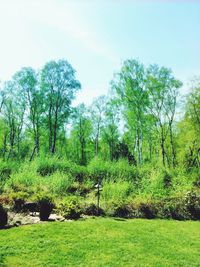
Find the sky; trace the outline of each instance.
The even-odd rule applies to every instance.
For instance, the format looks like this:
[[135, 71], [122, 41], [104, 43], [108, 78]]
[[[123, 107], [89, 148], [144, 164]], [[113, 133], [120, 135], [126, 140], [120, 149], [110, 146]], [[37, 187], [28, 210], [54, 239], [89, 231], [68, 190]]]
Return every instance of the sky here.
[[77, 77], [82, 85], [82, 89], [77, 95], [75, 104], [82, 102], [90, 104], [94, 97], [107, 93], [114, 73], [119, 71], [123, 61], [131, 58], [135, 58], [146, 64], [154, 63], [171, 68], [176, 78], [184, 82], [182, 93], [187, 92], [189, 80], [194, 76], [200, 76], [200, 0], [174, 0], [144, 0], [138, 1], [128, 0], [30, 0], [0, 0], [0, 81], [9, 80], [15, 72], [26, 66], [30, 66], [36, 69], [41, 69], [47, 61], [63, 58], [69, 62], [77, 72]]

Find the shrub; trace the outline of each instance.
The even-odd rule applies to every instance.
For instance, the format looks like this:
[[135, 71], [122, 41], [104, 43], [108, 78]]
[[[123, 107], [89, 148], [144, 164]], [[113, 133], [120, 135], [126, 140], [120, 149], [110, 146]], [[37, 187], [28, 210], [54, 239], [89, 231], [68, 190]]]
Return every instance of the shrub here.
[[13, 172], [18, 169], [18, 166], [16, 162], [12, 162], [0, 161], [0, 195], [3, 191], [3, 188], [5, 183], [10, 177]]
[[33, 172], [31, 172], [29, 168], [24, 168], [26, 169], [21, 170], [17, 173], [12, 174], [10, 178], [10, 179], [7, 180], [4, 187], [4, 190], [8, 191], [11, 190], [15, 192], [19, 192], [19, 191], [23, 192], [32, 193], [33, 186], [38, 185], [40, 182], [40, 177], [38, 176]]
[[25, 192], [31, 195], [37, 194], [39, 192], [48, 192], [52, 194], [59, 195], [63, 195], [67, 193], [68, 188], [74, 181], [73, 177], [69, 174], [66, 174], [58, 172], [55, 173], [50, 176], [42, 177], [33, 172], [31, 172], [27, 169], [23, 169], [18, 173], [11, 175], [11, 177], [6, 183], [4, 187], [5, 190], [8, 191], [21, 192]]
[[83, 214], [91, 216], [96, 216], [105, 215], [105, 213], [103, 209], [99, 207], [99, 208], [94, 203], [90, 204], [91, 205], [85, 207], [83, 211]]
[[8, 217], [7, 212], [3, 207], [4, 206], [0, 205], [0, 228], [4, 228], [6, 225], [8, 221]]
[[164, 183], [166, 172], [161, 169], [157, 169], [151, 168], [152, 169], [147, 169], [143, 167], [140, 171], [141, 172], [140, 175], [142, 175], [143, 174], [138, 185], [138, 194], [141, 195], [147, 195], [152, 198], [162, 198], [167, 195], [169, 194], [169, 188], [165, 186], [164, 187]]
[[88, 178], [89, 174], [86, 167], [85, 166], [81, 166], [79, 165], [73, 164], [71, 170], [71, 172], [72, 176], [76, 179], [74, 180], [80, 183], [82, 183]]
[[17, 212], [19, 212], [23, 210], [23, 208], [25, 201], [28, 197], [28, 194], [24, 192], [15, 192], [10, 195], [10, 196], [13, 202], [13, 210]]
[[185, 197], [186, 206], [189, 213], [192, 219], [199, 220], [200, 220], [200, 190], [197, 190], [193, 189], [193, 190], [187, 193]]
[[88, 167], [88, 171], [90, 176], [94, 182], [95, 183], [99, 182], [97, 181], [102, 181], [104, 179], [110, 178], [110, 166], [109, 162], [102, 161], [102, 160], [98, 158], [94, 158], [89, 164]]
[[46, 162], [41, 162], [41, 163], [38, 168], [37, 171], [40, 174], [38, 175], [45, 176], [50, 175], [57, 171], [63, 169], [60, 167], [62, 167], [60, 163], [58, 162], [54, 163]]
[[70, 197], [72, 198], [66, 198], [61, 201], [58, 203], [57, 208], [58, 213], [59, 213], [67, 219], [79, 219], [81, 214], [81, 209], [79, 200], [75, 197]]
[[85, 196], [90, 192], [91, 188], [89, 185], [81, 184], [77, 182], [74, 183], [70, 186], [69, 187], [67, 191], [69, 193], [73, 194], [77, 194], [81, 196]]
[[0, 161], [0, 177], [9, 178], [11, 174], [11, 173], [15, 172], [19, 169], [19, 165], [18, 162], [12, 161]]
[[4, 165], [5, 166], [1, 166], [0, 173], [0, 180], [4, 180], [10, 177], [11, 173], [12, 173], [12, 169], [11, 168]]
[[72, 173], [76, 165], [77, 164], [72, 163], [72, 162], [55, 157], [51, 157], [53, 158], [43, 158], [38, 162], [37, 173], [42, 176], [52, 175], [53, 173], [57, 172]]
[[157, 212], [156, 207], [154, 202], [147, 202], [145, 203], [140, 203], [138, 208], [139, 212], [140, 213], [141, 213], [143, 218], [150, 219], [152, 219], [156, 217]]
[[113, 216], [116, 217], [129, 218], [133, 218], [133, 211], [130, 205], [129, 205], [125, 203], [121, 203], [119, 202], [118, 204], [117, 202], [113, 208]]
[[168, 188], [169, 187], [172, 185], [172, 176], [169, 172], [165, 171], [163, 177], [163, 181], [164, 187]]
[[118, 181], [123, 180], [128, 181], [132, 181], [136, 182], [139, 178], [139, 174], [138, 170], [135, 166], [129, 165], [128, 161], [123, 159], [120, 160], [115, 162], [110, 162], [108, 161], [106, 162], [98, 158], [94, 158], [89, 164], [88, 167], [88, 171], [91, 177], [93, 178], [94, 182], [98, 182], [99, 180], [101, 181], [102, 179], [108, 181]]
[[3, 194], [1, 195], [0, 196], [0, 205], [6, 204], [4, 205], [10, 205], [12, 201], [11, 200], [10, 196], [7, 194]]
[[127, 181], [111, 182], [106, 182], [106, 180], [103, 184], [101, 196], [103, 201], [106, 203], [110, 201], [121, 201], [126, 200], [126, 199], [134, 194], [134, 190], [135, 190], [133, 183]]
[[139, 176], [139, 169], [132, 165], [130, 165], [128, 161], [123, 159], [121, 159], [116, 162], [111, 163], [110, 166], [111, 179], [117, 181], [128, 181], [133, 182], [136, 184], [138, 182]]
[[108, 204], [110, 205], [107, 205], [106, 212], [109, 216], [125, 218], [137, 218], [141, 217], [141, 214], [140, 214], [138, 209], [135, 207], [134, 203], [125, 201], [113, 201]]
[[40, 179], [40, 185], [42, 189], [46, 188], [46, 191], [51, 193], [52, 194], [58, 195], [61, 196], [66, 194], [74, 181], [74, 179], [70, 174], [66, 174], [58, 172], [56, 172], [50, 176], [45, 177]]
[[37, 197], [38, 201], [39, 211], [39, 216], [41, 221], [47, 221], [54, 207], [54, 202], [53, 204], [52, 197], [49, 195], [38, 195]]
[[193, 183], [193, 185], [200, 188], [200, 178], [196, 179]]
[[157, 203], [157, 208], [158, 212], [157, 216], [161, 218], [169, 218], [177, 220], [185, 220], [190, 218], [189, 214], [185, 205], [185, 201], [184, 201], [183, 197], [174, 197], [172, 198], [164, 199]]

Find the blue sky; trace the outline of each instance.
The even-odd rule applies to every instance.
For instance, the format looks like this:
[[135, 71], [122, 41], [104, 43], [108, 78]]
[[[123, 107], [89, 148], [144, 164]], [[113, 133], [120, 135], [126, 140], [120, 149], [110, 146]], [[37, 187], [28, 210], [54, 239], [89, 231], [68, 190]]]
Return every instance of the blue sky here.
[[119, 71], [122, 61], [128, 58], [137, 58], [145, 64], [153, 63], [172, 68], [176, 77], [184, 82], [183, 92], [187, 91], [187, 82], [195, 75], [200, 75], [200, 1], [190, 0], [163, 1], [106, 0], [76, 0], [72, 1], [62, 0], [0, 0], [0, 80], [4, 81], [8, 79], [23, 66], [31, 66], [35, 68], [40, 68], [49, 60], [61, 58], [66, 58], [77, 71], [77, 76], [83, 86], [74, 103], [84, 102], [89, 105], [93, 98], [102, 94], [106, 94], [109, 88], [109, 83], [113, 76], [113, 72]]

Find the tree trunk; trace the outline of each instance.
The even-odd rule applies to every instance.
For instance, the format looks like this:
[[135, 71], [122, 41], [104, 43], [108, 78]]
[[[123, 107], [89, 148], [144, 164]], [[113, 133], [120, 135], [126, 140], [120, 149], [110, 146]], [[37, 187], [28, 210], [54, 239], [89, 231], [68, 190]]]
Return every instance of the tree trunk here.
[[165, 168], [166, 163], [165, 165], [165, 153], [166, 155], [165, 150], [164, 143], [165, 145], [164, 139], [165, 138], [161, 137], [161, 144], [162, 158], [163, 165]]
[[170, 130], [169, 128], [170, 132], [170, 140], [172, 155], [172, 163], [174, 169], [176, 165], [176, 156], [175, 147], [173, 139], [172, 125], [170, 123]]
[[3, 158], [5, 161], [5, 157], [7, 150], [7, 133], [4, 134], [3, 143]]
[[95, 156], [98, 156], [99, 146], [98, 135], [95, 140]]

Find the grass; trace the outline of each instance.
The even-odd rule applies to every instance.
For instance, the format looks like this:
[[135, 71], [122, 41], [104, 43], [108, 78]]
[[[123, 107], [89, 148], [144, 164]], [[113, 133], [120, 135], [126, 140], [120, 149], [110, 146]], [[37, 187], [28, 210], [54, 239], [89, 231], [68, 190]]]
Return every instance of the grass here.
[[54, 222], [9, 229], [0, 231], [0, 266], [16, 267], [43, 266], [118, 266], [160, 266], [200, 266], [200, 222], [190, 221], [183, 222], [166, 220], [144, 220], [140, 219], [134, 220], [117, 220], [105, 218], [91, 219], [59, 223]]

